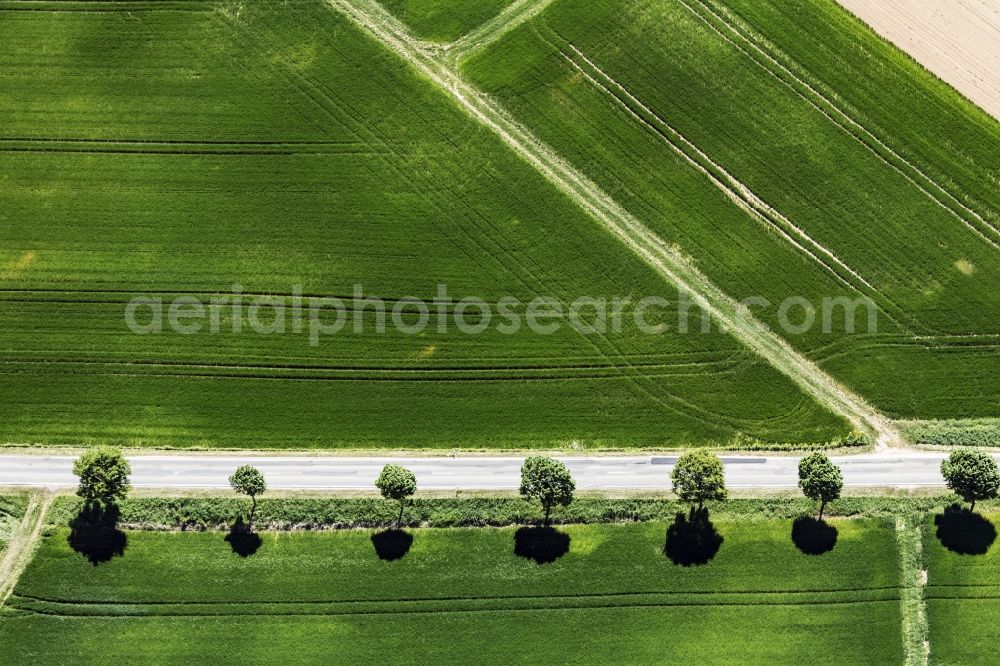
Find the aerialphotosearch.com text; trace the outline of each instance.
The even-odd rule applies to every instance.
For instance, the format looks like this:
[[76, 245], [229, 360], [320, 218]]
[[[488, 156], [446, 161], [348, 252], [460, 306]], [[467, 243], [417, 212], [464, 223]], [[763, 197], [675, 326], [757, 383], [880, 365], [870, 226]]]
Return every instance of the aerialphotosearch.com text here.
[[[131, 332], [141, 335], [172, 333], [181, 335], [212, 334], [307, 335], [311, 346], [319, 346], [324, 338], [345, 333], [418, 335], [430, 332], [476, 335], [492, 330], [507, 336], [527, 330], [539, 335], [553, 335], [568, 326], [583, 335], [620, 333], [629, 328], [652, 336], [672, 331], [683, 334], [710, 332], [724, 330], [696, 296], [680, 290], [672, 299], [662, 295], [607, 297], [582, 296], [569, 300], [539, 295], [528, 300], [512, 296], [491, 300], [474, 297], [452, 298], [446, 285], [438, 284], [435, 296], [430, 300], [412, 297], [390, 299], [366, 293], [362, 285], [354, 284], [351, 296], [306, 296], [299, 285], [286, 294], [247, 294], [238, 283], [228, 292], [203, 297], [187, 294], [168, 299], [160, 295], [137, 295], [126, 304], [124, 322]], [[789, 335], [803, 335], [812, 331], [877, 333], [878, 309], [867, 297], [830, 296], [815, 302], [800, 296], [790, 296], [777, 303], [756, 295], [739, 301], [747, 320], [758, 327], [766, 320]]]

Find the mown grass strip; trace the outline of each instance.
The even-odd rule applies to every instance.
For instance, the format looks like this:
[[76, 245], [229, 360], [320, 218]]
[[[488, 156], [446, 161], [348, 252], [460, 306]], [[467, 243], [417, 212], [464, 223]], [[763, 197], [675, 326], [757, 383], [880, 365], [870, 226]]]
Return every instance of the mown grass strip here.
[[924, 598], [924, 590], [923, 525], [922, 514], [907, 515], [896, 518], [896, 531], [899, 544], [902, 635], [907, 666], [925, 666], [928, 662], [929, 652], [927, 643], [929, 634], [926, 604]]
[[54, 498], [49, 492], [43, 491], [32, 494], [19, 527], [13, 537], [7, 542], [0, 561], [0, 607], [4, 606], [17, 584], [19, 577], [30, 562], [39, 541], [43, 526], [45, 525], [47, 512]]

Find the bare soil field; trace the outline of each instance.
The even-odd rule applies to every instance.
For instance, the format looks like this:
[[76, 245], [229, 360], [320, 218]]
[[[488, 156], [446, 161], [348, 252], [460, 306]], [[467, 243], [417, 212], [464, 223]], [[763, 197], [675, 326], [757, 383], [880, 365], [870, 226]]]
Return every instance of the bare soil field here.
[[1000, 0], [945, 0], [938, 2], [923, 0], [839, 0], [840, 4], [864, 21], [882, 36], [894, 43], [932, 72], [957, 89], [993, 116], [1000, 119]]

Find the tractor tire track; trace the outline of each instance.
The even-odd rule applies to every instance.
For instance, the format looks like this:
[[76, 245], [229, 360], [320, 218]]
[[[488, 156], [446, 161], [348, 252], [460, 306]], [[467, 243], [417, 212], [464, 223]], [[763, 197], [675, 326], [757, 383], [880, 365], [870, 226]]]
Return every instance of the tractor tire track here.
[[501, 596], [410, 599], [280, 602], [259, 601], [245, 602], [209, 601], [205, 602], [133, 601], [82, 602], [40, 599], [27, 596], [15, 596], [11, 608], [25, 613], [63, 617], [228, 617], [244, 615], [285, 616], [347, 616], [464, 613], [489, 613], [638, 608], [676, 608], [698, 606], [706, 607], [813, 606], [860, 604], [899, 603], [899, 588], [851, 590], [845, 594], [834, 591], [777, 592], [773, 593], [718, 592], [706, 593], [663, 592], [607, 593], [580, 595], [559, 595]]
[[[908, 329], [900, 320], [909, 316], [887, 296], [830, 250], [814, 239], [780, 212], [772, 207], [640, 100], [627, 89], [601, 69], [573, 44], [567, 44], [573, 53], [587, 65], [589, 72], [570, 56], [563, 52], [563, 57], [587, 80], [617, 102], [627, 113], [656, 134], [693, 168], [702, 174], [731, 201], [751, 217], [775, 232], [804, 255], [820, 266], [839, 282], [853, 291], [871, 297], [878, 302], [883, 313], [901, 328]], [[823, 259], [824, 255], [834, 265]]]
[[[920, 168], [899, 154], [827, 96], [775, 58], [754, 41], [762, 39], [753, 35], [749, 28], [744, 28], [753, 38], [745, 34], [734, 25], [735, 19], [723, 17], [719, 12], [703, 0], [689, 0], [696, 3], [727, 29], [729, 35], [725, 34], [719, 26], [691, 5], [688, 0], [677, 0], [680, 4], [721, 38], [746, 56], [771, 76], [782, 83], [852, 138], [866, 148], [877, 158], [902, 176], [939, 207], [959, 221], [977, 236], [996, 250], [1000, 251], [1000, 228], [987, 220], [938, 183]], [[945, 203], [945, 199], [954, 203], [962, 212]], [[755, 57], [751, 50], [760, 56]]]

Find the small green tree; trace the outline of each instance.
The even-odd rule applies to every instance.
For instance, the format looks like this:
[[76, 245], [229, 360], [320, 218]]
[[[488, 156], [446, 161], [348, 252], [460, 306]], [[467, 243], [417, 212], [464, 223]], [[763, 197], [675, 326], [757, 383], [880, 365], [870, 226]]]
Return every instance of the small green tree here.
[[704, 501], [725, 499], [728, 493], [725, 486], [724, 467], [722, 461], [715, 455], [703, 450], [696, 450], [684, 454], [679, 458], [671, 472], [671, 477], [673, 490], [682, 500], [690, 502], [697, 502], [699, 509], [703, 507]]
[[563, 463], [548, 457], [534, 456], [526, 459], [521, 468], [521, 475], [520, 494], [525, 498], [540, 501], [545, 513], [544, 522], [548, 526], [552, 507], [556, 505], [567, 506], [572, 502], [575, 489], [575, 483], [569, 471]]
[[1000, 471], [996, 462], [989, 454], [973, 449], [959, 449], [954, 451], [942, 462], [941, 472], [949, 489], [971, 504], [971, 510], [974, 511], [977, 500], [994, 499], [1000, 491]]
[[816, 452], [801, 459], [798, 466], [799, 486], [807, 498], [820, 502], [819, 519], [822, 520], [826, 504], [839, 498], [843, 487], [843, 478], [840, 468], [833, 464], [827, 455], [821, 452]]
[[252, 531], [255, 514], [257, 506], [257, 496], [263, 494], [266, 490], [266, 483], [264, 478], [260, 471], [254, 467], [249, 465], [245, 465], [237, 468], [233, 474], [229, 477], [229, 482], [232, 488], [235, 492], [249, 496], [252, 502], [251, 510], [248, 521], [247, 529]]
[[81, 479], [76, 494], [84, 499], [86, 510], [104, 512], [125, 498], [131, 487], [129, 479], [131, 468], [128, 462], [120, 450], [109, 447], [97, 447], [86, 452], [74, 462], [73, 472]]
[[399, 465], [389, 464], [384, 466], [375, 484], [384, 498], [400, 502], [400, 509], [397, 523], [401, 526], [406, 499], [414, 495], [417, 488], [415, 475], [409, 470]]

